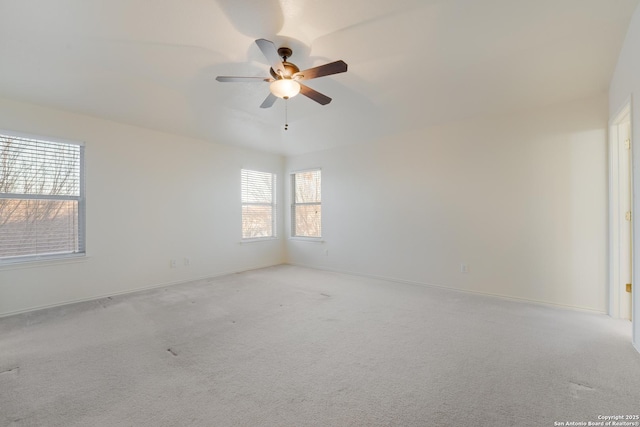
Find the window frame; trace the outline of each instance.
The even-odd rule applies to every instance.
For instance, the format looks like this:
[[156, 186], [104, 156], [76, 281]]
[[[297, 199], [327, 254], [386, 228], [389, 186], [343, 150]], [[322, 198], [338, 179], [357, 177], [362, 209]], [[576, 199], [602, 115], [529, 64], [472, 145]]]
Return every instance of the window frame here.
[[0, 193], [0, 199], [10, 199], [56, 201], [77, 201], [77, 220], [78, 246], [77, 251], [67, 252], [43, 253], [0, 257], [0, 267], [11, 265], [44, 261], [61, 261], [86, 257], [87, 240], [86, 235], [86, 169], [85, 142], [69, 140], [48, 136], [37, 135], [0, 129], [0, 137], [13, 138], [23, 140], [55, 144], [73, 145], [79, 147], [78, 186], [78, 195], [27, 194], [23, 193]]
[[[290, 230], [290, 238], [295, 240], [298, 239], [308, 241], [323, 241], [322, 209], [320, 210], [320, 232], [318, 236], [308, 236], [296, 234], [296, 207], [301, 206], [318, 206], [322, 207], [322, 168], [314, 168], [295, 171], [290, 173], [291, 193]], [[296, 175], [307, 173], [310, 172], [319, 172], [320, 190], [320, 201], [316, 202], [296, 202]]]
[[[277, 174], [273, 172], [266, 172], [253, 169], [241, 168], [241, 217], [240, 226], [241, 242], [243, 243], [278, 239], [277, 224]], [[271, 206], [271, 228], [272, 234], [268, 236], [244, 237], [244, 210], [245, 206]], [[262, 174], [267, 174], [271, 176], [271, 203], [259, 202], [244, 202], [244, 175], [245, 171], [248, 172]]]

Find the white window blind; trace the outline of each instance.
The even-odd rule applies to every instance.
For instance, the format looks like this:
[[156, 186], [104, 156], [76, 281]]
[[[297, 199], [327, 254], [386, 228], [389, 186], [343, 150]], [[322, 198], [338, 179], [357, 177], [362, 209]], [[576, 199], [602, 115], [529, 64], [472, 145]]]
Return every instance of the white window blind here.
[[84, 215], [84, 145], [51, 141], [0, 134], [0, 263], [85, 253]]
[[292, 174], [292, 187], [293, 191], [292, 200], [292, 236], [297, 237], [313, 237], [318, 238], [322, 236], [321, 217], [321, 170], [313, 170], [311, 171], [299, 172]]
[[242, 239], [250, 239], [267, 238], [276, 236], [276, 174], [243, 169], [241, 169], [242, 216]]

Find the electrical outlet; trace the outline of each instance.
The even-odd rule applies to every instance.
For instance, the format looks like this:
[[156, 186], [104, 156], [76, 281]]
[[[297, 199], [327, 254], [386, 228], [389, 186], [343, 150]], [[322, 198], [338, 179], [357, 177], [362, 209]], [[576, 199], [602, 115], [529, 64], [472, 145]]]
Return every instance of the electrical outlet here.
[[191, 261], [190, 258], [186, 257], [183, 260], [184, 267], [185, 266], [189, 266], [191, 265]]
[[170, 268], [177, 268], [177, 261], [175, 259], [171, 259], [170, 262]]
[[324, 256], [328, 256], [329, 254], [329, 253], [328, 249], [325, 249], [324, 252]]
[[462, 263], [460, 265], [460, 272], [466, 274], [469, 272], [468, 264]]

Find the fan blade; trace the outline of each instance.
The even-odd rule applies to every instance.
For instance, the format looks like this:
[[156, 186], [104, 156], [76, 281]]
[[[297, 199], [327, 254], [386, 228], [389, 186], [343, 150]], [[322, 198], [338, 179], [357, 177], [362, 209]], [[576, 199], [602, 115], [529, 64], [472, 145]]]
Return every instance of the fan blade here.
[[317, 102], [322, 105], [325, 105], [330, 103], [332, 99], [329, 97], [319, 92], [318, 92], [311, 88], [300, 83], [300, 93]]
[[268, 108], [272, 106], [277, 99], [277, 97], [271, 93], [268, 94], [270, 95], [268, 95], [260, 106], [260, 108]]
[[344, 61], [340, 60], [334, 62], [323, 65], [305, 70], [299, 72], [294, 74], [293, 78], [299, 81], [307, 80], [325, 76], [340, 73], [347, 71], [347, 65]]
[[269, 63], [271, 67], [277, 74], [284, 73], [285, 68], [282, 62], [282, 58], [278, 54], [277, 50], [273, 42], [265, 39], [256, 39], [256, 43], [266, 58]]
[[215, 80], [222, 82], [262, 82], [260, 81], [269, 82], [274, 80], [272, 78], [258, 77], [246, 77], [224, 76], [218, 76]]

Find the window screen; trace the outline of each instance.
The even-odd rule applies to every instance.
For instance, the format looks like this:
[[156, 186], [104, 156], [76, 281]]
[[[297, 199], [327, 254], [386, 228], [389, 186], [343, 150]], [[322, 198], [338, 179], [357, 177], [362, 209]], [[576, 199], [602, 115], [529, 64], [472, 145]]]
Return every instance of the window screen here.
[[241, 174], [242, 214], [242, 239], [251, 239], [272, 237], [276, 237], [276, 174], [249, 170], [242, 169]]
[[11, 136], [0, 134], [0, 262], [18, 261], [73, 254], [83, 254], [85, 250], [84, 221], [84, 180], [83, 175], [84, 149], [82, 145]]
[[292, 236], [299, 237], [321, 237], [321, 170], [310, 171], [300, 172], [292, 174], [292, 187], [293, 191], [292, 200]]

